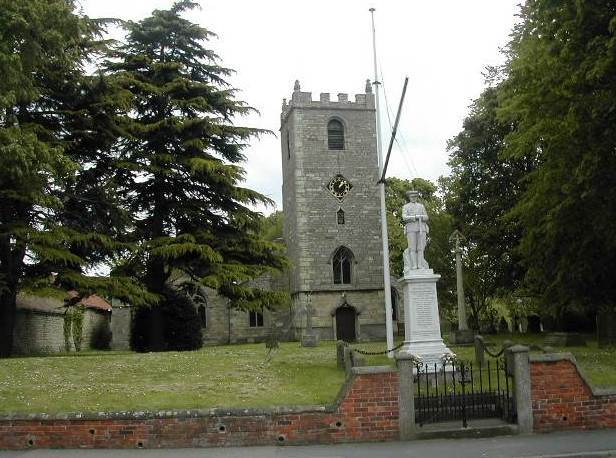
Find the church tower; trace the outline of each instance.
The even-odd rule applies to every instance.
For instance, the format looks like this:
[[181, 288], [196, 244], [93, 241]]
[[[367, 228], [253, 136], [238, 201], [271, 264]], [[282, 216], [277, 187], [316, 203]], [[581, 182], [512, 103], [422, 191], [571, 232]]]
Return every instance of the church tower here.
[[[297, 80], [290, 101], [283, 100], [281, 116], [281, 141], [283, 180], [284, 235], [291, 263], [290, 290], [296, 312], [295, 323], [300, 334], [309, 320], [321, 339], [366, 340], [385, 339], [385, 319], [383, 289], [382, 247], [380, 227], [380, 202], [378, 190], [378, 164], [375, 121], [375, 99], [368, 80], [364, 93], [355, 95], [355, 101], [350, 101], [347, 94], [339, 93], [336, 100], [330, 100], [330, 93], [321, 93], [319, 101], [313, 101], [311, 93], [302, 91]], [[306, 310], [312, 316], [308, 321]]]

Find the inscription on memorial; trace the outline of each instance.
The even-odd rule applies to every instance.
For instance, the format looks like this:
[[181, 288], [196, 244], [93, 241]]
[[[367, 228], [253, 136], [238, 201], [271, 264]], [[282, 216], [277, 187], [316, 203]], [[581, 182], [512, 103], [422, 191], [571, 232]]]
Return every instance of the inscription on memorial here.
[[437, 309], [436, 289], [433, 284], [429, 284], [425, 285], [415, 285], [412, 291], [412, 303], [415, 309], [414, 314], [416, 318], [416, 323], [418, 328], [432, 328], [435, 324], [435, 317], [434, 313]]

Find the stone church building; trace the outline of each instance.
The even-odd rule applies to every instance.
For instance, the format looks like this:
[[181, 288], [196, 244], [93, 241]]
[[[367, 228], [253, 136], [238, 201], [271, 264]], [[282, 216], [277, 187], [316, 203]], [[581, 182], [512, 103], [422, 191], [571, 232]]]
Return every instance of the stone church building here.
[[[255, 287], [288, 291], [291, 297], [291, 305], [284, 310], [240, 311], [232, 308], [228, 300], [210, 289], [204, 288], [198, 296], [197, 309], [205, 345], [264, 341], [275, 331], [282, 340], [299, 340], [305, 331], [309, 314], [313, 330], [323, 340], [385, 340], [384, 290], [378, 180], [375, 97], [368, 81], [364, 93], [356, 94], [352, 102], [345, 93], [339, 93], [334, 101], [328, 93], [321, 93], [318, 100], [313, 100], [311, 92], [303, 92], [296, 81], [291, 98], [282, 102], [280, 131], [283, 184], [284, 240], [292, 268], [279, 275], [265, 275], [255, 280]], [[16, 347], [24, 353], [62, 350], [62, 321], [58, 311], [39, 310], [46, 299], [36, 298], [37, 310], [23, 310], [23, 319], [16, 332]], [[129, 345], [131, 306], [114, 301], [106, 310], [88, 309], [88, 322], [104, 322], [112, 333], [111, 349], [127, 349]], [[403, 308], [393, 279], [392, 297], [394, 330], [398, 329], [397, 323]], [[42, 333], [38, 324], [44, 317], [48, 332]]]
[[[338, 93], [335, 101], [328, 93], [321, 93], [318, 100], [313, 100], [311, 92], [302, 92], [297, 80], [291, 98], [282, 103], [280, 132], [283, 182], [284, 241], [291, 264], [290, 270], [277, 277], [268, 276], [257, 280], [263, 287], [289, 290], [292, 303], [288, 310], [247, 312], [230, 309], [227, 301], [211, 291], [207, 292], [206, 304], [198, 306], [205, 343], [249, 342], [265, 340], [275, 325], [282, 339], [299, 339], [304, 331], [309, 312], [313, 329], [323, 340], [385, 340], [384, 290], [378, 180], [375, 97], [368, 81], [364, 93], [356, 94], [352, 102], [346, 93]], [[392, 278], [392, 292], [394, 331], [403, 308], [399, 302], [400, 295], [395, 288], [396, 283]]]

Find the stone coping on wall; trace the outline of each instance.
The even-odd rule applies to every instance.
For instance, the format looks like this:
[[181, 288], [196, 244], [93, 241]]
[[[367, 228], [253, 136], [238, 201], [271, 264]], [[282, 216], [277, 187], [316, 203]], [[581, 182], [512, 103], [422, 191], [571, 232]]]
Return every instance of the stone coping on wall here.
[[371, 375], [398, 372], [396, 368], [388, 366], [364, 366], [351, 368], [351, 375], [346, 379], [333, 403], [325, 405], [312, 405], [276, 406], [264, 408], [224, 408], [220, 407], [205, 409], [168, 409], [154, 410], [79, 412], [39, 413], [10, 413], [0, 414], [0, 421], [81, 420], [145, 419], [191, 418], [210, 417], [226, 417], [281, 415], [307, 413], [335, 413], [351, 387], [354, 376], [359, 375]]
[[353, 367], [351, 370], [351, 373], [357, 375], [366, 375], [387, 373], [398, 372], [397, 369], [390, 366], [361, 366], [357, 367]]
[[326, 406], [283, 406], [268, 408], [219, 408], [196, 410], [166, 409], [155, 411], [111, 412], [81, 412], [58, 414], [11, 414], [0, 417], [0, 449], [55, 448], [168, 448], [303, 444], [399, 440], [399, 372], [392, 367], [357, 367], [350, 371], [334, 404]]
[[124, 419], [155, 419], [178, 418], [195, 418], [213, 416], [219, 417], [230, 416], [249, 416], [276, 415], [300, 413], [310, 413], [331, 412], [335, 411], [335, 405], [329, 406], [280, 406], [268, 408], [222, 408], [200, 409], [180, 409], [150, 410], [100, 412], [71, 412], [50, 414], [46, 413], [34, 413], [30, 414], [16, 413], [0, 414], [0, 421], [75, 420], [101, 420]]
[[593, 386], [588, 377], [578, 363], [574, 355], [569, 352], [563, 352], [559, 353], [531, 354], [529, 356], [530, 362], [545, 363], [556, 362], [565, 360], [571, 362], [575, 367], [580, 377], [587, 387], [590, 389], [593, 396], [611, 396], [616, 395], [616, 387], [597, 388]]

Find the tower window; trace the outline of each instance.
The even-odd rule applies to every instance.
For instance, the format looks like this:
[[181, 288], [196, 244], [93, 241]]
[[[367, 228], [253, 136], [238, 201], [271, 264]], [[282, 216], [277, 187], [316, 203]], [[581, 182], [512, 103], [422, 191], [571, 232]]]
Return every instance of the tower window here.
[[337, 223], [340, 225], [344, 225], [345, 223], [345, 214], [343, 210], [341, 209], [340, 208], [337, 212]]
[[328, 142], [328, 149], [333, 150], [344, 150], [344, 126], [339, 120], [333, 119], [329, 121], [327, 126]]
[[249, 310], [249, 326], [252, 327], [263, 327], [264, 325], [263, 313], [260, 311], [251, 310], [250, 312]]
[[290, 137], [288, 129], [286, 132], [286, 144], [288, 156], [288, 158], [289, 160], [291, 155], [290, 144]]
[[352, 252], [347, 247], [339, 247], [335, 254], [332, 261], [334, 284], [351, 284], [351, 269], [353, 258]]
[[197, 311], [200, 323], [202, 328], [206, 328], [207, 326], [207, 318], [206, 309], [204, 305], [199, 305], [197, 309]]

